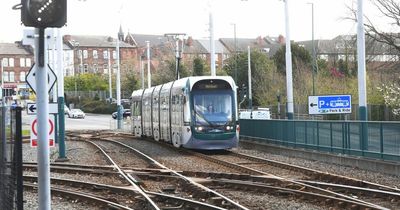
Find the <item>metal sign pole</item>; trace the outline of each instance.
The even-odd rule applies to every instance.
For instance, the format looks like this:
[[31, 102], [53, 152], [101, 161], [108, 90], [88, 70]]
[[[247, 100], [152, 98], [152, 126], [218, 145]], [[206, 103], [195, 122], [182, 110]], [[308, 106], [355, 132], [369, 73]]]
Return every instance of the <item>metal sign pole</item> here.
[[44, 210], [51, 210], [50, 182], [50, 174], [49, 151], [49, 133], [48, 100], [47, 65], [47, 58], [45, 55], [45, 28], [35, 28], [35, 34], [39, 34], [39, 37], [35, 39], [35, 63], [39, 63], [36, 66], [37, 70], [35, 76], [37, 100], [37, 130], [38, 130], [37, 135], [38, 149], [37, 153], [38, 167], [38, 197], [39, 209]]

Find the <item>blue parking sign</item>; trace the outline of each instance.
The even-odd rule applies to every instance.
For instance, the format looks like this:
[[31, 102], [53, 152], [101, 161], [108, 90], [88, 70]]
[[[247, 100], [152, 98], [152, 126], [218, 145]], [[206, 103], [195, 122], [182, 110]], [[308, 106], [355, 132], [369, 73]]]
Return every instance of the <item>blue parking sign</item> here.
[[309, 96], [309, 114], [338, 114], [351, 113], [351, 95], [328, 95], [324, 96]]

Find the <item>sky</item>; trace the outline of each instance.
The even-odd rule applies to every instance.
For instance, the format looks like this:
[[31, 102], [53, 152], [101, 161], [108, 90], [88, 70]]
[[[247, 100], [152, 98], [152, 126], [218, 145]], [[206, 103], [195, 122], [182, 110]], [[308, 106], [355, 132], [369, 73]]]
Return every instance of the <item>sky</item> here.
[[[209, 15], [212, 11], [214, 22], [214, 38], [234, 38], [234, 25], [236, 25], [236, 37], [241, 38], [255, 38], [259, 36], [278, 36], [282, 34], [286, 37], [284, 4], [283, 0], [139, 0], [68, 0], [68, 7], [67, 26], [63, 28], [63, 34], [82, 35], [103, 35], [117, 37], [120, 24], [125, 33], [162, 35], [166, 33], [184, 33], [197, 39], [206, 39], [210, 36], [209, 29]], [[314, 4], [314, 39], [331, 39], [339, 35], [356, 34], [356, 28], [357, 24], [343, 18], [351, 16], [348, 7], [356, 7], [356, 0], [289, 0], [290, 38], [296, 41], [311, 40], [312, 34], [312, 12], [310, 3]], [[13, 42], [22, 39], [23, 28], [20, 19], [20, 11], [11, 9], [13, 5], [18, 4], [21, 0], [1, 0], [0, 7], [0, 23], [1, 27], [0, 42]], [[372, 4], [372, 0], [364, 0], [364, 14], [386, 31], [393, 31], [388, 20], [383, 17]]]

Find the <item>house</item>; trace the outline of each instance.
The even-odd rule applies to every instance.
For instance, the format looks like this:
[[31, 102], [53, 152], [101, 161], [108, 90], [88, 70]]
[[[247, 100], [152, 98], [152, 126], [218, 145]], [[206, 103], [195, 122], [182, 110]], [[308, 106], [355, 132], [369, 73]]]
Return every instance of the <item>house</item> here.
[[[74, 74], [91, 73], [108, 74], [109, 57], [110, 59], [110, 68], [112, 68], [114, 73], [116, 73], [117, 65], [116, 63], [117, 59], [116, 47], [117, 45], [117, 39], [107, 36], [78, 35], [64, 35], [63, 39], [64, 43], [68, 45], [73, 50], [74, 54], [73, 58], [74, 60]], [[120, 56], [120, 62], [121, 66], [125, 64], [125, 69], [130, 63], [134, 63], [137, 56], [137, 51], [136, 46], [123, 42], [120, 36], [119, 44]]]
[[34, 57], [32, 48], [30, 46], [24, 45], [20, 42], [16, 42], [14, 43], [0, 43], [0, 58], [2, 62], [2, 66], [1, 70], [2, 72], [1, 79], [3, 83], [3, 96], [11, 96], [15, 95], [22, 99], [29, 96], [29, 87], [26, 82], [26, 76], [28, 72], [31, 68], [34, 61]]

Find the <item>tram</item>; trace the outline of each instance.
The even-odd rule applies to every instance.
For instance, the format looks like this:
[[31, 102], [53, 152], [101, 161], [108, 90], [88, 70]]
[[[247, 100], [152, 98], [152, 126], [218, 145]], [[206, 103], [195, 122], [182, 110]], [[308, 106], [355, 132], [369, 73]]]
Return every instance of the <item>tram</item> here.
[[148, 137], [158, 141], [163, 141], [171, 143], [176, 147], [181, 147], [193, 149], [211, 150], [226, 149], [237, 147], [239, 138], [239, 130], [238, 119], [236, 86], [234, 80], [228, 76], [198, 76], [196, 77], [188, 77], [164, 84], [149, 88], [133, 91], [131, 98], [132, 131], [135, 136], [140, 137]]

